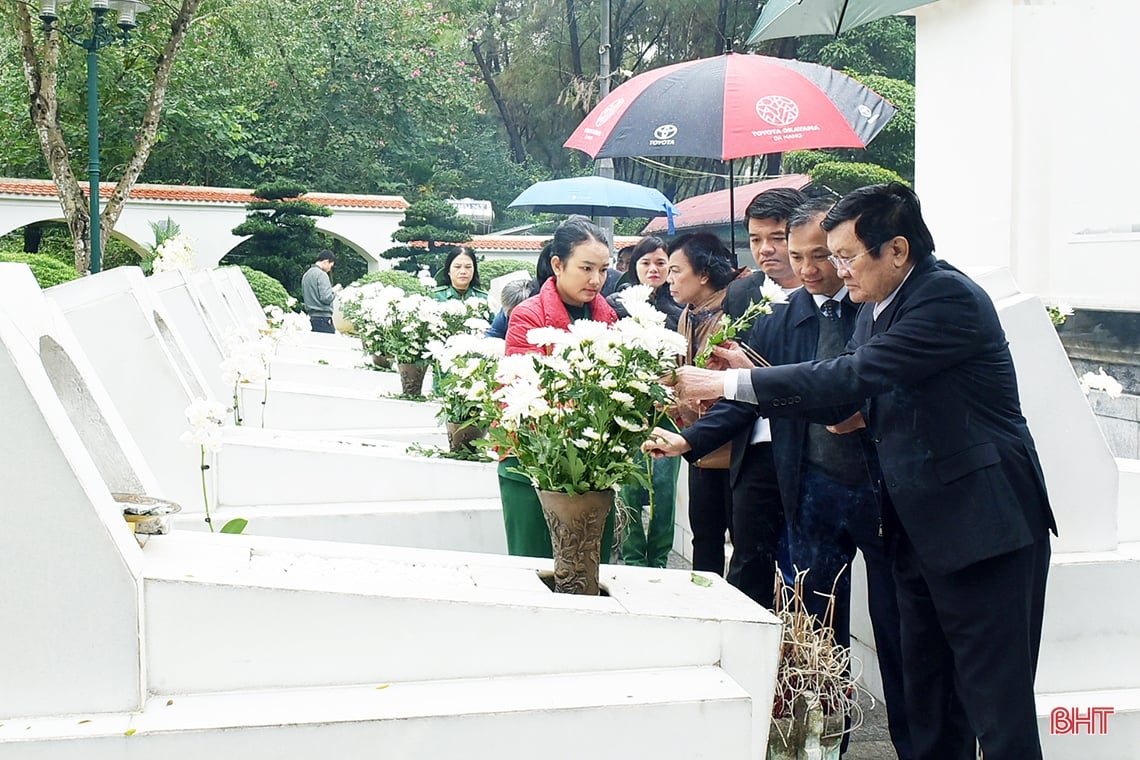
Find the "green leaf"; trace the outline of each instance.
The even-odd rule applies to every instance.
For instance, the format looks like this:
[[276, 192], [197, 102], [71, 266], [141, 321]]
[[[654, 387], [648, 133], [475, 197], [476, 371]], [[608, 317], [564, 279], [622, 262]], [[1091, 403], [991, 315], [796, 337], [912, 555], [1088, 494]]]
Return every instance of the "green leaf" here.
[[713, 585], [713, 581], [709, 578], [693, 572], [691, 575], [691, 581], [692, 583], [701, 587], [710, 587]]
[[136, 733], [136, 729], [134, 728], [130, 728], [124, 732], [124, 736], [131, 736], [135, 734]]
[[221, 533], [226, 534], [241, 534], [248, 524], [248, 520], [241, 518], [235, 518], [225, 523], [220, 530]]

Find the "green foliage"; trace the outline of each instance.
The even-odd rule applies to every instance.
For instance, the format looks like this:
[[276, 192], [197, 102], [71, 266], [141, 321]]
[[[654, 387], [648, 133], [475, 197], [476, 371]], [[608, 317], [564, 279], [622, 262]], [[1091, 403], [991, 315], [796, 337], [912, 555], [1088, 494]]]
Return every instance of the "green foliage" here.
[[791, 173], [809, 174], [818, 164], [835, 160], [834, 156], [824, 150], [802, 150], [789, 152], [784, 155], [784, 167]]
[[845, 194], [857, 188], [867, 185], [894, 182], [909, 183], [897, 173], [875, 164], [851, 162], [831, 161], [818, 164], [811, 170], [810, 175], [814, 183], [827, 187], [839, 194]]
[[80, 277], [73, 266], [49, 255], [37, 253], [12, 253], [0, 251], [0, 262], [23, 263], [28, 265], [41, 288], [47, 288], [76, 279]]
[[389, 270], [370, 273], [353, 282], [352, 286], [361, 286], [377, 282], [390, 286], [399, 288], [409, 295], [427, 295], [429, 290], [420, 283], [417, 277], [404, 271], [396, 270]]
[[914, 83], [915, 39], [914, 18], [891, 16], [858, 27], [836, 38], [829, 36], [799, 38], [795, 56], [801, 60], [816, 62], [840, 70], [850, 69]]
[[493, 279], [515, 271], [526, 271], [533, 278], [536, 274], [536, 268], [533, 262], [514, 259], [485, 259], [478, 262], [480, 278], [484, 288], [488, 286]]
[[289, 294], [280, 282], [269, 275], [245, 265], [239, 267], [250, 285], [259, 303], [263, 308], [267, 306], [274, 305], [286, 310], [290, 310], [288, 302]]

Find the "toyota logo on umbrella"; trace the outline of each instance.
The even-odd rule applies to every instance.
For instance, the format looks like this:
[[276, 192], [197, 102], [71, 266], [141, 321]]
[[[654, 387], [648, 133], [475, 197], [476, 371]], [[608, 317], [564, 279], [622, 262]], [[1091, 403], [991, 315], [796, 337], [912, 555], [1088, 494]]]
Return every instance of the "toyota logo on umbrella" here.
[[676, 144], [674, 138], [678, 131], [678, 127], [673, 124], [663, 124], [655, 128], [653, 132], [654, 139], [649, 141], [649, 146], [672, 145]]
[[755, 107], [757, 115], [764, 121], [773, 126], [780, 127], [791, 125], [799, 118], [799, 108], [796, 102], [784, 96], [771, 95], [760, 98], [756, 103]]

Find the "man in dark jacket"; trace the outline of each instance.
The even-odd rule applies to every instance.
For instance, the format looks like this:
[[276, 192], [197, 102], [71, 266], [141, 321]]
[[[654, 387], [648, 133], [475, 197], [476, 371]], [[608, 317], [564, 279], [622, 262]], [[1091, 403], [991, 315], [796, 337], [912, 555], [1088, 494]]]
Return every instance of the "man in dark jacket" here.
[[915, 758], [973, 760], [977, 740], [987, 760], [1033, 760], [1041, 757], [1033, 694], [1050, 551], [1049, 532], [1056, 529], [1033, 439], [1021, 413], [1014, 367], [997, 313], [988, 295], [965, 275], [933, 257], [934, 242], [922, 218], [918, 199], [908, 187], [894, 183], [860, 188], [842, 199], [825, 219], [829, 249], [854, 301], [864, 303], [848, 351], [834, 359], [761, 369], [720, 372], [684, 367], [676, 373], [679, 397], [692, 401], [723, 396], [756, 404], [761, 414], [776, 415], [837, 408], [830, 421], [838, 422], [860, 404], [883, 476], [882, 519], [899, 600], [906, 703]]

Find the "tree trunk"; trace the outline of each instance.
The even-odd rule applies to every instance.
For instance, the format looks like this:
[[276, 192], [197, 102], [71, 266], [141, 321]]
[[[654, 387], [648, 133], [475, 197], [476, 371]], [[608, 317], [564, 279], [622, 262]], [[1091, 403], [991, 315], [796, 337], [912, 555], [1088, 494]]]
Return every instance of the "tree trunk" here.
[[482, 54], [478, 41], [472, 39], [471, 43], [473, 54], [480, 69], [484, 82], [498, 109], [508, 136], [512, 161], [518, 164], [525, 163], [527, 157], [525, 148], [518, 125], [512, 117], [502, 94], [494, 80], [492, 71], [486, 59]]
[[584, 78], [582, 64], [580, 44], [575, 9], [575, 0], [566, 0], [566, 15], [570, 39], [569, 46], [570, 47], [572, 71], [574, 78], [580, 80]]
[[[15, 3], [16, 13], [25, 80], [29, 95], [30, 115], [45, 159], [57, 188], [63, 213], [73, 240], [75, 268], [83, 274], [90, 269], [90, 236], [91, 222], [88, 202], [69, 161], [69, 151], [59, 127], [57, 88], [61, 37], [55, 28], [45, 39], [41, 61], [33, 34], [33, 22], [26, 3]], [[154, 144], [172, 66], [200, 0], [185, 0], [171, 26], [171, 34], [157, 63], [146, 110], [136, 138], [135, 149], [125, 168], [122, 176], [101, 212], [101, 248], [105, 245], [132, 187], [136, 183]]]

